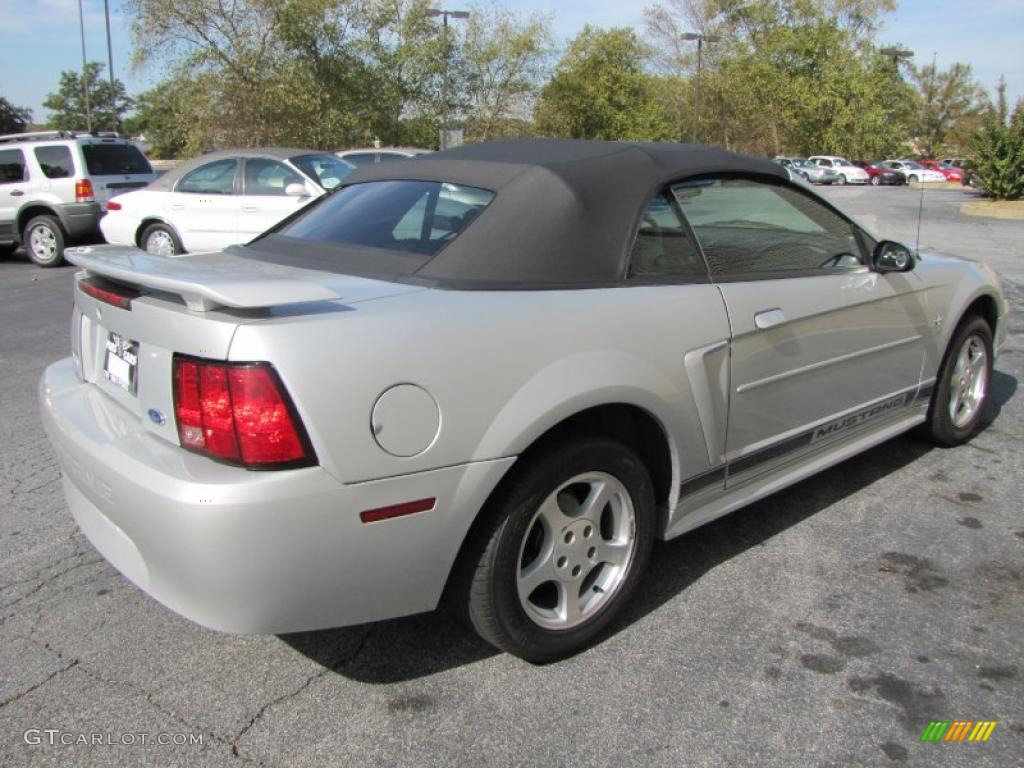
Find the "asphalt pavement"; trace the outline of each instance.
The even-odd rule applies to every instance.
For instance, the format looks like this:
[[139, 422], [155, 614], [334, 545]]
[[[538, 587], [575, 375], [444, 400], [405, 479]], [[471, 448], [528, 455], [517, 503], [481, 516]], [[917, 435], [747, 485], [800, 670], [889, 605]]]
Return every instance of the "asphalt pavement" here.
[[[619, 629], [597, 647], [561, 663], [538, 668], [494, 651], [441, 612], [359, 627], [287, 636], [236, 637], [207, 631], [160, 607], [105, 563], [77, 531], [63, 501], [57, 468], [40, 424], [35, 389], [46, 364], [67, 355], [72, 269], [38, 270], [19, 255], [0, 261], [0, 766], [256, 765], [277, 766], [815, 766], [1024, 766], [1024, 449], [1024, 408], [1018, 387], [1023, 374], [1024, 223], [964, 217], [957, 210], [971, 192], [926, 191], [921, 244], [985, 261], [999, 271], [1013, 308], [1009, 341], [994, 376], [986, 429], [965, 447], [941, 450], [904, 436], [679, 539], [658, 546], [638, 598]], [[825, 193], [893, 238], [914, 242], [919, 198], [916, 189], [846, 187]], [[919, 739], [931, 720], [997, 721], [987, 743], [925, 743]]]

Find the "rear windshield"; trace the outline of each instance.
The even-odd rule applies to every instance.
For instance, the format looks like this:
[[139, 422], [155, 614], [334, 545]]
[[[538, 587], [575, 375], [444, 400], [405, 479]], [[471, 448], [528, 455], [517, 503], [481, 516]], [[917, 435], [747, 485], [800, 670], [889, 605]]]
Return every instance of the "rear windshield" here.
[[326, 190], [330, 190], [336, 187], [355, 170], [354, 166], [331, 154], [310, 154], [290, 158], [291, 162], [310, 178]]
[[438, 182], [400, 180], [368, 182], [350, 185], [329, 196], [280, 228], [273, 234], [314, 243], [367, 247], [431, 257], [457, 237], [494, 197], [492, 192], [478, 188]]
[[134, 144], [106, 143], [104, 144], [86, 144], [81, 147], [89, 174], [97, 176], [110, 175], [139, 174], [152, 174], [152, 169], [147, 159]]

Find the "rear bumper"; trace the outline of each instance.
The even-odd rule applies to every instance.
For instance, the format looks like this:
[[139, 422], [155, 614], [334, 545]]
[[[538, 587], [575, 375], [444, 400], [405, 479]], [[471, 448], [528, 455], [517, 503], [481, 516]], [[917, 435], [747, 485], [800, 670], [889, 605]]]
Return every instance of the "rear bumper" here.
[[97, 233], [99, 229], [99, 225], [104, 213], [103, 207], [97, 202], [89, 202], [87, 203], [70, 203], [59, 206], [57, 211], [62, 224], [70, 237], [75, 238]]
[[[436, 606], [465, 533], [484, 500], [514, 459], [481, 462], [346, 486], [319, 467], [273, 472], [252, 472], [222, 465], [181, 450], [144, 430], [135, 417], [92, 385], [79, 381], [69, 358], [48, 367], [39, 386], [43, 423], [62, 465], [64, 496], [80, 528], [100, 553], [141, 589], [174, 611], [211, 629], [240, 633], [280, 633], [362, 623], [429, 610]], [[360, 522], [359, 511], [427, 497], [438, 499], [434, 510], [369, 525]]]
[[125, 245], [133, 246], [137, 245], [135, 238], [140, 222], [133, 216], [128, 216], [120, 212], [110, 212], [101, 220], [99, 225], [105, 241], [110, 244]]

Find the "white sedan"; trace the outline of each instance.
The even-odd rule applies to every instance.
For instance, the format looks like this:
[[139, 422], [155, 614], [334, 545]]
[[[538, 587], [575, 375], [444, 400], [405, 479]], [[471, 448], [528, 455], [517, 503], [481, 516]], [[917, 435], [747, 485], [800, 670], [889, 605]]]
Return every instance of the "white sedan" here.
[[838, 156], [811, 156], [807, 161], [823, 167], [832, 169], [837, 175], [835, 183], [842, 185], [847, 184], [868, 184], [870, 180], [869, 174], [863, 169], [855, 165], [845, 158]]
[[353, 165], [328, 153], [297, 149], [266, 148], [208, 153], [181, 164], [143, 189], [118, 196], [107, 203], [107, 212], [99, 224], [107, 243], [137, 246], [151, 253], [167, 256], [214, 250], [246, 242], [269, 229], [286, 217], [340, 184], [354, 169]]
[[903, 174], [908, 182], [946, 182], [946, 177], [941, 172], [929, 169], [919, 163], [909, 160], [885, 160], [878, 165], [895, 170]]

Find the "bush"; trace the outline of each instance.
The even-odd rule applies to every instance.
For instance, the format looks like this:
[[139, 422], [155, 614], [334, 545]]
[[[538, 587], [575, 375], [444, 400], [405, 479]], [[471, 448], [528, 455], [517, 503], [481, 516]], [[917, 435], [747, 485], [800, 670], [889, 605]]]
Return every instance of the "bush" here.
[[973, 138], [972, 145], [975, 155], [972, 163], [978, 184], [988, 196], [998, 200], [1017, 200], [1024, 192], [1024, 121], [1020, 105], [1012, 118], [1008, 118], [1005, 100], [1005, 84], [1001, 82], [999, 90], [999, 107], [987, 116], [982, 127]]

